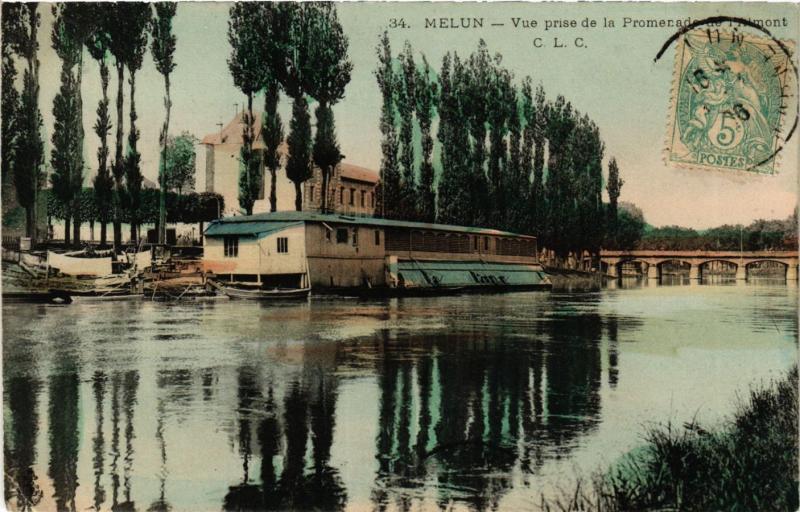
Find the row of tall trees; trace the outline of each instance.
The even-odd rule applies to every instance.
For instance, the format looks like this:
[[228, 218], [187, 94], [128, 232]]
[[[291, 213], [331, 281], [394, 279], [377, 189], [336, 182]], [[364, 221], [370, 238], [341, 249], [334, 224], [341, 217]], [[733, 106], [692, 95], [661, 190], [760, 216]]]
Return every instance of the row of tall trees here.
[[[2, 4], [2, 176], [4, 188], [13, 183], [18, 203], [25, 209], [26, 236], [36, 238], [36, 225], [37, 197], [43, 181], [44, 147], [41, 132], [43, 122], [39, 107], [39, 88], [38, 31], [40, 24], [39, 3], [6, 3]], [[23, 67], [21, 84], [19, 88], [17, 64]]]
[[[348, 58], [348, 40], [343, 34], [334, 3], [266, 3], [240, 2], [231, 6], [228, 35], [232, 50], [228, 63], [235, 84], [247, 98], [247, 110], [242, 114], [243, 144], [240, 155], [239, 204], [250, 215], [262, 183], [260, 177], [261, 157], [271, 174], [270, 199], [271, 212], [277, 209], [275, 187], [276, 173], [281, 164], [278, 149], [284, 138], [283, 124], [277, 111], [281, 90], [292, 100], [292, 115], [286, 140], [288, 155], [286, 166], [287, 177], [294, 183], [296, 192], [295, 208], [302, 210], [302, 184], [312, 176], [313, 164], [322, 170], [322, 206], [327, 209], [330, 179], [342, 156], [336, 136], [333, 106], [344, 97], [345, 88], [350, 80], [352, 65]], [[265, 148], [262, 155], [252, 149], [255, 142], [255, 120], [253, 102], [255, 95], [263, 91], [265, 103], [261, 132]], [[313, 136], [308, 103], [316, 101], [316, 130]]]
[[[597, 125], [586, 115], [579, 112], [561, 95], [549, 100], [541, 86], [534, 88], [529, 76], [518, 84], [499, 54], [492, 55], [483, 40], [474, 53], [463, 59], [456, 53], [445, 54], [437, 77], [423, 55], [419, 65], [409, 42], [397, 56], [393, 55], [388, 36], [384, 33], [377, 48], [378, 64], [375, 74], [382, 97], [381, 123], [382, 143], [381, 184], [379, 214], [392, 218], [486, 226], [538, 235], [546, 247], [561, 255], [584, 250], [598, 251], [613, 220], [605, 222], [606, 210], [602, 202], [604, 146]], [[613, 159], [613, 178], [608, 184], [614, 212], [622, 183], [616, 163]], [[432, 125], [438, 115], [439, 173], [434, 173]]]
[[[135, 100], [137, 72], [141, 69], [151, 34], [153, 59], [166, 84], [165, 108], [167, 112], [161, 140], [163, 146], [162, 161], [166, 162], [167, 137], [169, 122], [169, 75], [174, 68], [175, 38], [170, 29], [176, 8], [174, 3], [118, 3], [66, 2], [51, 5], [54, 19], [50, 42], [61, 62], [60, 87], [53, 104], [54, 123], [50, 161], [53, 192], [64, 212], [66, 243], [70, 242], [70, 223], [75, 243], [79, 242], [82, 219], [80, 204], [87, 164], [83, 159], [84, 140], [83, 109], [81, 82], [85, 51], [99, 63], [102, 97], [96, 108], [97, 118], [93, 128], [100, 141], [97, 151], [97, 171], [92, 180], [101, 224], [101, 245], [106, 243], [106, 224], [111, 220], [115, 247], [121, 244], [122, 211], [127, 212], [131, 228], [131, 240], [136, 241], [139, 221], [136, 214], [141, 198], [141, 155], [138, 148], [140, 136]], [[41, 135], [42, 120], [38, 110], [38, 67], [36, 34], [41, 19], [35, 3], [3, 5], [3, 177], [12, 176], [19, 202], [27, 211], [26, 229], [28, 236], [35, 236], [35, 203], [45, 165]], [[117, 81], [115, 132], [115, 145], [112, 161], [108, 140], [112, 127], [108, 91], [112, 59]], [[124, 127], [125, 73], [127, 69], [129, 92], [129, 124], [126, 148]], [[27, 63], [20, 94], [16, 89], [16, 61], [22, 59]], [[159, 175], [165, 193], [163, 165]]]

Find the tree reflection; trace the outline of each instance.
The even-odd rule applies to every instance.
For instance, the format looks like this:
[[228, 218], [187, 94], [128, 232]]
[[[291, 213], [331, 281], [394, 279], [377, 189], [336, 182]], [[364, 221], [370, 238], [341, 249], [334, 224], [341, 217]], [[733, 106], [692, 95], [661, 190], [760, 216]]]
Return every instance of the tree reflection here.
[[16, 502], [16, 508], [21, 511], [33, 511], [41, 500], [43, 494], [38, 484], [38, 478], [34, 470], [36, 455], [36, 441], [39, 429], [38, 402], [41, 385], [34, 377], [20, 375], [6, 378], [4, 385], [7, 406], [10, 414], [10, 428], [5, 431], [4, 455], [5, 479], [5, 502], [9, 504], [13, 498]]
[[[594, 429], [599, 421], [600, 407], [602, 321], [598, 314], [584, 313], [577, 322], [574, 316], [554, 317], [536, 324], [526, 338], [511, 337], [500, 327], [475, 326], [429, 337], [416, 334], [383, 333], [377, 364], [380, 388], [379, 427], [376, 443], [378, 470], [372, 496], [376, 508], [383, 510], [391, 504], [398, 509], [408, 509], [409, 490], [422, 485], [431, 478], [436, 479], [439, 505], [446, 509], [454, 501], [461, 502], [476, 510], [494, 509], [512, 484], [512, 470], [518, 463], [525, 473], [535, 472], [547, 458], [563, 457], [576, 446], [575, 440]], [[416, 375], [416, 389], [412, 385], [412, 375]], [[410, 434], [414, 430], [417, 438], [412, 440]]]

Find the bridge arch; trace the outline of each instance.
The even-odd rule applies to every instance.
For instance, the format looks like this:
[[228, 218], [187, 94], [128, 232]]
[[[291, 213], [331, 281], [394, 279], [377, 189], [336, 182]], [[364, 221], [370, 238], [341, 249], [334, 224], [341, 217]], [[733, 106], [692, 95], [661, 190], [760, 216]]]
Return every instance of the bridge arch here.
[[739, 270], [739, 265], [737, 262], [722, 258], [717, 258], [704, 261], [698, 264], [699, 278], [703, 278], [716, 275], [719, 276], [725, 276], [736, 277]]
[[650, 264], [647, 260], [636, 258], [625, 258], [616, 263], [616, 275], [620, 277], [632, 277], [634, 276], [647, 277], [650, 268]]
[[786, 279], [790, 266], [786, 262], [774, 259], [765, 258], [749, 261], [745, 266], [747, 279], [752, 277], [756, 278], [758, 277], [779, 278]]
[[693, 266], [691, 262], [678, 258], [667, 258], [659, 261], [655, 263], [658, 272], [659, 279], [665, 275], [681, 273], [691, 274]]

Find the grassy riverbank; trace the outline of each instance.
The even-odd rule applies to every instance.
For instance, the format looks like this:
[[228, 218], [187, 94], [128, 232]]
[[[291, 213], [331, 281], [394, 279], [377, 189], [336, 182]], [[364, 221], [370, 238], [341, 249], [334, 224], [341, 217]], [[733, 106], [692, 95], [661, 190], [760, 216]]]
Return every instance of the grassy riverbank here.
[[633, 510], [664, 511], [668, 510], [695, 511], [724, 510], [757, 511], [794, 511], [798, 509], [798, 371], [796, 365], [782, 380], [753, 388], [747, 397], [741, 398], [733, 416], [711, 431], [691, 422], [683, 425], [667, 424], [652, 428], [645, 435], [645, 445], [627, 454], [609, 470], [578, 482], [575, 488], [557, 497], [541, 501], [541, 509], [548, 511], [626, 511]]

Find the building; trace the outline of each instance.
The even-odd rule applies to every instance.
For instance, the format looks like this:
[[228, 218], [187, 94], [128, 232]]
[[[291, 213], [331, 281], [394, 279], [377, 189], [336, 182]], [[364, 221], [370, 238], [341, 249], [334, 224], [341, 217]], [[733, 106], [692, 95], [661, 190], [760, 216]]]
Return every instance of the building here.
[[[205, 155], [205, 191], [220, 193], [225, 199], [225, 215], [241, 215], [238, 198], [238, 184], [240, 169], [240, 151], [242, 144], [243, 116], [240, 112], [220, 132], [207, 135], [202, 139]], [[379, 175], [371, 170], [342, 161], [335, 171], [329, 182], [328, 210], [338, 213], [361, 216], [374, 214], [376, 205], [375, 193]], [[315, 166], [312, 178], [303, 183], [303, 211], [321, 211], [322, 189], [322, 172]], [[276, 174], [277, 211], [295, 210], [295, 188], [282, 167]], [[264, 168], [262, 159], [260, 192], [253, 208], [253, 213], [270, 212], [269, 198], [271, 181], [269, 170]], [[261, 114], [256, 112], [254, 150], [259, 154], [263, 153], [265, 147], [261, 135]], [[287, 148], [283, 144], [279, 151], [282, 155], [282, 165], [286, 162]]]
[[377, 218], [295, 211], [267, 213], [248, 216], [229, 217], [214, 222], [205, 230], [203, 267], [205, 271], [216, 275], [222, 282], [258, 283], [266, 287], [297, 288], [308, 284], [315, 289], [453, 289], [483, 287], [488, 288], [539, 288], [551, 285], [538, 260], [535, 237], [490, 229], [400, 221]]

